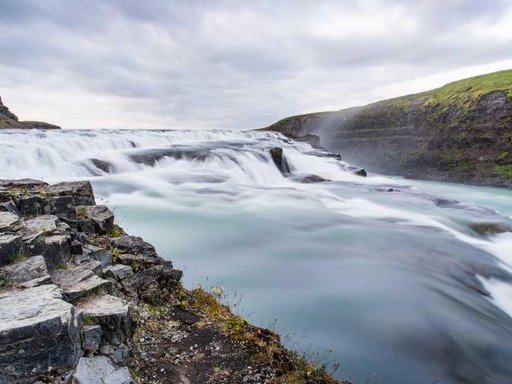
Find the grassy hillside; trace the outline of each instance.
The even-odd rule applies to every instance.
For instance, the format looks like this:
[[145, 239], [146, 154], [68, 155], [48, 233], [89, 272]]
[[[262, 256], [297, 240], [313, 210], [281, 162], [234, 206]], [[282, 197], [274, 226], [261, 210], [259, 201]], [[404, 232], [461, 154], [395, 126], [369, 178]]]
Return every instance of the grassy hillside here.
[[347, 159], [373, 171], [421, 178], [438, 179], [497, 185], [512, 185], [512, 69], [456, 81], [426, 92], [385, 100], [365, 106], [338, 111], [295, 116], [281, 120], [267, 128], [292, 136], [319, 134], [323, 146], [334, 151], [338, 151]]

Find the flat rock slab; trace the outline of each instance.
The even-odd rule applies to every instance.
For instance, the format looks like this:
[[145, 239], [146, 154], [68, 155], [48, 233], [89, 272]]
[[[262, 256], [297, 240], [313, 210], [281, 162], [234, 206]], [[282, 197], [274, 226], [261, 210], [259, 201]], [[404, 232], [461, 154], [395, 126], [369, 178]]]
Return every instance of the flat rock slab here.
[[42, 233], [46, 235], [57, 234], [57, 225], [59, 220], [57, 216], [51, 215], [42, 215], [25, 221], [25, 225], [31, 232], [36, 233]]
[[7, 274], [8, 282], [16, 287], [25, 288], [33, 287], [46, 284], [51, 284], [52, 282], [51, 278], [48, 273], [47, 267], [44, 258], [41, 256], [35, 256], [6, 266], [1, 269], [3, 272]]
[[0, 232], [16, 232], [22, 229], [22, 223], [20, 219], [17, 215], [10, 212], [0, 212]]
[[74, 306], [62, 300], [61, 292], [56, 285], [45, 285], [23, 290], [8, 290], [0, 293], [0, 371], [5, 382], [12, 382], [17, 380], [31, 378], [47, 372], [50, 367], [61, 372], [67, 372], [75, 366], [81, 354], [80, 332], [81, 318], [76, 316]]
[[80, 305], [77, 309], [83, 311], [84, 317], [96, 324], [101, 325], [103, 333], [103, 340], [113, 345], [118, 345], [130, 339], [132, 330], [132, 319], [130, 305], [124, 300], [107, 294], [94, 297]]
[[75, 267], [63, 266], [63, 268], [57, 269], [52, 273], [52, 279], [61, 289], [66, 299], [71, 302], [75, 302], [79, 299], [90, 295], [101, 290], [110, 291], [112, 287], [112, 283], [99, 277], [97, 273], [101, 274], [101, 271], [99, 262], [91, 262]]
[[89, 181], [78, 181], [76, 182], [67, 182], [51, 185], [47, 187], [47, 193], [52, 196], [73, 196], [73, 203], [75, 206], [84, 205], [95, 205], [95, 201], [92, 187]]
[[95, 357], [82, 357], [79, 361], [73, 376], [73, 384], [130, 384], [134, 382], [127, 367], [119, 367], [113, 364], [110, 359], [104, 356], [97, 356]]

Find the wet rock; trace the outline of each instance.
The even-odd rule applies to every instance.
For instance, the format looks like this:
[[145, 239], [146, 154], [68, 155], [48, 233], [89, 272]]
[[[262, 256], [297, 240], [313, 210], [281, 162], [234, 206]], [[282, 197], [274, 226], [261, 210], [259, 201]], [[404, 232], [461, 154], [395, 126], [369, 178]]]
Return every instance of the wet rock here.
[[61, 289], [66, 299], [71, 302], [75, 302], [79, 299], [90, 295], [101, 290], [110, 292], [112, 287], [112, 283], [99, 277], [95, 272], [102, 273], [94, 269], [100, 266], [98, 262], [94, 262], [74, 267], [64, 266], [54, 271], [51, 276], [53, 280]]
[[116, 346], [129, 341], [132, 333], [132, 318], [130, 306], [126, 301], [111, 295], [106, 294], [95, 297], [80, 305], [78, 309], [82, 311], [86, 319], [90, 319], [93, 323], [101, 326], [103, 334], [102, 340], [107, 343]]
[[104, 268], [112, 264], [112, 255], [111, 251], [107, 250], [107, 249], [88, 244], [88, 245], [83, 246], [83, 252], [89, 259], [93, 259], [99, 261]]
[[300, 178], [299, 181], [299, 182], [304, 183], [315, 183], [329, 181], [317, 175], [315, 175], [311, 174], [313, 175], [308, 175]]
[[508, 226], [502, 224], [496, 223], [473, 223], [469, 225], [472, 230], [481, 235], [486, 236], [490, 235], [494, 235], [507, 232], [512, 232], [512, 228]]
[[95, 354], [99, 351], [102, 334], [102, 329], [100, 325], [84, 325], [81, 330], [82, 343], [82, 347], [86, 354]]
[[29, 382], [29, 378], [34, 378], [41, 374], [47, 373], [51, 369], [61, 372], [65, 372], [74, 368], [81, 354], [80, 332], [81, 318], [76, 315], [74, 307], [62, 300], [60, 290], [54, 285], [45, 285], [23, 290], [11, 290], [0, 294], [0, 371], [4, 380], [8, 382], [24, 379]]
[[366, 177], [367, 177], [367, 171], [366, 173], [365, 169], [362, 168], [354, 172], [354, 174], [359, 176]]
[[130, 384], [134, 382], [127, 367], [119, 367], [115, 365], [105, 356], [98, 356], [94, 357], [83, 357], [80, 359], [73, 375], [73, 384]]
[[91, 163], [98, 169], [102, 171], [107, 174], [112, 172], [113, 170], [113, 165], [107, 161], [94, 158], [89, 160], [91, 161]]
[[109, 277], [119, 281], [123, 280], [134, 275], [132, 268], [128, 265], [117, 264], [108, 267], [104, 269], [104, 276]]
[[16, 256], [22, 253], [23, 242], [22, 241], [22, 236], [17, 234], [0, 233], [0, 266], [10, 263]]
[[83, 231], [87, 233], [91, 233], [92, 228], [93, 232], [92, 233], [107, 234], [113, 228], [114, 220], [114, 215], [107, 206], [101, 205], [95, 205], [93, 206], [80, 206], [76, 207], [76, 211], [78, 215], [78, 222]]
[[288, 174], [290, 173], [290, 169], [285, 157], [284, 157], [283, 153], [283, 149], [279, 147], [275, 147], [270, 149], [270, 154], [274, 163], [281, 172], [283, 174]]
[[83, 206], [95, 205], [95, 201], [92, 187], [89, 181], [78, 181], [76, 182], [66, 182], [52, 185], [47, 188], [47, 193], [52, 196], [72, 196], [72, 201], [75, 206], [85, 205]]
[[42, 256], [35, 256], [6, 266], [1, 269], [3, 272], [7, 274], [9, 283], [17, 287], [24, 288], [33, 287], [46, 284], [51, 284], [52, 282], [51, 277], [49, 276], [45, 261]]
[[22, 223], [19, 217], [16, 215], [10, 212], [0, 212], [0, 232], [16, 232], [22, 229]]

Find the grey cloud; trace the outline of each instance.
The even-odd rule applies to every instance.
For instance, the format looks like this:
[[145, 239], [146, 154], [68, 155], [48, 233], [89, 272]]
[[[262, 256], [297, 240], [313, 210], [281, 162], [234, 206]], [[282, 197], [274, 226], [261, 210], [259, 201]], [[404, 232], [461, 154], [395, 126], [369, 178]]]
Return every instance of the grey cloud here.
[[[101, 2], [79, 1], [2, 1], [0, 6], [0, 92], [15, 92], [15, 82], [30, 82], [36, 90], [60, 97], [73, 96], [88, 109], [88, 97], [101, 96], [115, 114], [117, 127], [129, 113], [136, 113], [137, 121], [127, 121], [125, 126], [144, 126], [146, 122], [163, 127], [194, 127], [252, 128], [266, 125], [284, 116], [329, 105], [344, 105], [351, 100], [371, 100], [372, 89], [405, 80], [404, 76], [419, 77], [479, 64], [488, 64], [511, 58], [512, 31], [498, 41], [479, 38], [475, 25], [492, 25], [500, 21], [512, 8], [507, 1], [482, 2], [478, 1], [353, 1], [313, 2], [309, 1], [253, 2], [223, 1], [117, 1]], [[412, 27], [405, 33], [401, 32], [400, 20], [389, 20], [374, 28], [367, 19], [395, 7]], [[64, 111], [58, 115], [70, 127], [96, 126], [94, 114], [86, 121], [79, 121], [69, 112]], [[357, 22], [348, 33], [337, 33], [344, 23], [353, 23], [355, 18]], [[84, 95], [76, 97], [76, 88]]]

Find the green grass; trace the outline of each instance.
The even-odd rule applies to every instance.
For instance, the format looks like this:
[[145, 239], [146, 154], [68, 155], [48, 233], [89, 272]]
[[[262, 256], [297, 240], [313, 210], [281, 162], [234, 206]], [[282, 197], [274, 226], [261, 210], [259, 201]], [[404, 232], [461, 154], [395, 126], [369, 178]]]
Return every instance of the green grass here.
[[499, 176], [503, 177], [507, 179], [512, 179], [512, 165], [496, 165], [494, 169], [494, 173], [498, 176]]
[[495, 91], [504, 91], [512, 100], [512, 70], [506, 70], [469, 78], [449, 83], [441, 87], [430, 92], [430, 96], [427, 102], [429, 104], [454, 105], [465, 108], [475, 105], [481, 97]]

